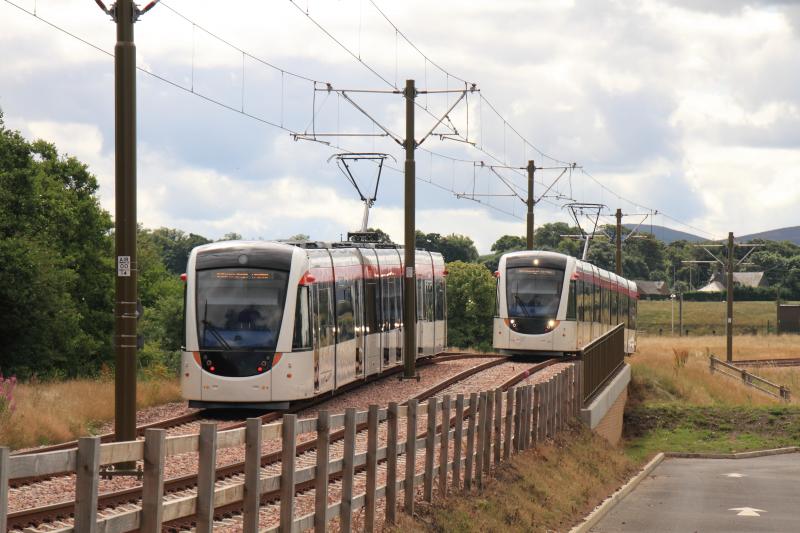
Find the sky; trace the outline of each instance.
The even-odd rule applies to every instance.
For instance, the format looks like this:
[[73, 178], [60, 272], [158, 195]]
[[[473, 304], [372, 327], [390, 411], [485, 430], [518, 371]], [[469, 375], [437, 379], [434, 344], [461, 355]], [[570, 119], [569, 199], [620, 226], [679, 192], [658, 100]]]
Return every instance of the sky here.
[[[620, 207], [627, 223], [658, 224], [712, 238], [798, 225], [796, 210], [800, 194], [800, 4], [790, 1], [670, 0], [498, 0], [493, 2], [352, 0], [235, 1], [165, 0], [136, 22], [138, 142], [138, 219], [146, 228], [173, 227], [215, 238], [234, 231], [248, 238], [279, 239], [302, 233], [320, 240], [335, 240], [360, 227], [364, 206], [331, 157], [347, 151], [388, 153], [369, 221], [402, 243], [403, 231], [404, 99], [393, 91], [412, 78], [423, 93], [416, 96], [415, 139], [424, 140], [417, 150], [417, 226], [421, 231], [469, 235], [483, 254], [503, 234], [525, 235], [525, 165], [533, 159], [537, 167], [534, 195], [537, 199], [557, 179], [535, 208], [536, 224], [570, 220], [569, 202], [603, 204], [601, 223]], [[0, 0], [0, 103], [6, 127], [55, 143], [60, 151], [83, 160], [99, 180], [101, 206], [114, 214], [113, 22], [90, 0]], [[378, 170], [370, 161], [351, 165], [362, 190], [373, 188]], [[94, 48], [54, 28], [53, 24], [89, 42]], [[442, 125], [435, 124], [455, 104]]]

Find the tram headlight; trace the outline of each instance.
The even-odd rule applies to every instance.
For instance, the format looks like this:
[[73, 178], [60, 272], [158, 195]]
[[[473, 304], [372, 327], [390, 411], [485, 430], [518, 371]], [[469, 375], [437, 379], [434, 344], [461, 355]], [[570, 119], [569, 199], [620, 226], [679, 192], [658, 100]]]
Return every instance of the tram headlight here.
[[545, 331], [548, 332], [552, 331], [559, 325], [560, 321], [553, 319], [549, 319], [546, 324]]

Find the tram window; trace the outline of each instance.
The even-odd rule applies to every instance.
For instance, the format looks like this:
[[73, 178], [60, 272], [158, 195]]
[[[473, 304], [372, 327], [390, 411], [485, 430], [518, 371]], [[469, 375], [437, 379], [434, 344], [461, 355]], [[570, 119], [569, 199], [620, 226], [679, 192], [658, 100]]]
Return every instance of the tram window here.
[[435, 320], [444, 320], [445, 312], [445, 280], [442, 278], [437, 278], [435, 281], [435, 309], [434, 316]]
[[335, 342], [333, 333], [335, 328], [331, 302], [331, 290], [332, 288], [330, 283], [319, 283], [315, 285], [317, 292], [318, 311], [317, 317], [319, 328], [319, 343], [320, 347], [329, 346]]
[[293, 340], [293, 350], [298, 351], [311, 349], [312, 343], [309, 310], [309, 291], [307, 286], [298, 286], [295, 319], [295, 328]]
[[354, 338], [355, 334], [353, 294], [353, 284], [352, 280], [336, 281], [336, 306], [337, 328], [337, 338], [338, 342], [349, 340]]
[[576, 281], [571, 279], [569, 285], [568, 300], [566, 314], [566, 320], [576, 320]]
[[365, 324], [367, 333], [374, 333], [379, 331], [378, 325], [379, 321], [378, 314], [378, 309], [376, 304], [377, 300], [377, 284], [374, 280], [370, 280], [365, 283]]
[[424, 320], [430, 322], [434, 321], [434, 287], [433, 280], [424, 280], [424, 291], [425, 295], [424, 308]]
[[618, 323], [618, 319], [617, 321], [618, 313], [618, 294], [615, 287], [610, 291], [611, 299], [611, 317], [610, 324], [616, 326]]
[[599, 308], [599, 288], [596, 284], [592, 284], [592, 322], [599, 322], [599, 315], [600, 317]]

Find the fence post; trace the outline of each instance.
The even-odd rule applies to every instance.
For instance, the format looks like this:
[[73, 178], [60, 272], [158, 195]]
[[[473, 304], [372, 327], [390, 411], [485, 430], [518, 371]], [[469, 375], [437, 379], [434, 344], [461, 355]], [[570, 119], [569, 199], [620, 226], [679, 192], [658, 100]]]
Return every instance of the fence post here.
[[295, 474], [296, 470], [297, 418], [296, 414], [284, 414], [282, 418], [282, 447], [280, 489], [280, 520], [279, 525], [281, 533], [291, 533], [293, 528], [294, 510]]
[[99, 477], [99, 469], [100, 437], [83, 437], [78, 439], [76, 471], [75, 529], [81, 533], [95, 533], [97, 529], [97, 508]]
[[406, 514], [413, 517], [414, 505], [414, 481], [416, 466], [416, 437], [417, 415], [418, 400], [412, 399], [407, 402], [407, 423], [406, 446], [405, 474], [404, 493], [404, 505]]
[[709, 365], [710, 373], [713, 374], [715, 370], [715, 359], [713, 355], [709, 355]]
[[260, 501], [260, 463], [262, 440], [261, 435], [262, 427], [260, 418], [248, 418], [246, 422], [245, 437], [245, 475], [243, 521], [243, 531], [253, 533], [258, 532]]
[[212, 533], [214, 506], [214, 489], [216, 478], [217, 430], [217, 423], [201, 423], [199, 437], [199, 451], [198, 474], [196, 528], [198, 532], [207, 533]]
[[151, 531], [156, 532], [161, 530], [163, 518], [163, 499], [166, 431], [162, 429], [151, 429], [145, 430], [142, 500], [141, 530], [147, 532]]
[[0, 531], [4, 528], [7, 522], [8, 512], [9, 480], [9, 471], [10, 467], [9, 463], [10, 451], [8, 447], [0, 447]]
[[[316, 533], [324, 533], [327, 529], [328, 489], [329, 483], [329, 457], [330, 435], [330, 413], [326, 410], [320, 410], [317, 416], [317, 440], [316, 463], [315, 494], [315, 506], [314, 527]], [[387, 506], [387, 518], [390, 513]]]
[[478, 403], [477, 393], [470, 393], [467, 433], [467, 451], [464, 474], [464, 487], [467, 491], [471, 490], [472, 484], [473, 468], [473, 464], [475, 448], [475, 437], [476, 415]]
[[378, 413], [379, 409], [377, 405], [370, 405], [368, 412], [368, 427], [367, 446], [366, 465], [367, 469], [366, 476], [365, 505], [365, 529], [368, 533], [374, 531], [375, 521], [375, 512], [377, 481], [377, 459], [378, 437]]
[[525, 437], [525, 433], [527, 422], [528, 405], [527, 398], [527, 386], [520, 386], [521, 391], [520, 402], [520, 419], [519, 442], [519, 451], [525, 451], [527, 443]]
[[533, 424], [532, 431], [533, 445], [536, 446], [540, 443], [540, 435], [541, 417], [540, 413], [541, 393], [541, 383], [534, 384], [533, 393]]
[[427, 428], [425, 448], [425, 470], [424, 479], [423, 496], [426, 502], [432, 502], [433, 494], [433, 481], [435, 477], [434, 463], [435, 453], [435, 446], [437, 410], [438, 402], [435, 396], [429, 399], [427, 405]]
[[447, 485], [449, 456], [449, 442], [450, 420], [450, 395], [444, 395], [442, 399], [442, 424], [440, 453], [439, 464], [439, 492], [442, 497], [446, 496], [447, 492]]
[[556, 393], [556, 433], [560, 432], [563, 427], [563, 396], [564, 374], [562, 369], [555, 377]]
[[476, 483], [478, 490], [482, 489], [484, 453], [486, 426], [487, 396], [485, 392], [479, 392], [479, 399], [478, 422], [477, 435], [476, 452], [475, 471]]
[[518, 453], [521, 449], [520, 437], [521, 433], [521, 421], [522, 399], [522, 387], [515, 387], [515, 402], [514, 427], [514, 435], [513, 450]]
[[457, 490], [462, 486], [461, 481], [461, 465], [463, 437], [464, 400], [464, 394], [458, 394], [456, 397], [456, 407], [454, 439], [453, 467], [452, 486]]
[[524, 438], [526, 449], [532, 447], [531, 429], [533, 422], [533, 385], [526, 385], [526, 419], [525, 434]]
[[501, 441], [502, 423], [502, 390], [498, 387], [494, 392], [495, 399], [494, 434], [494, 462], [495, 466], [499, 464], [501, 459], [502, 439]]
[[505, 461], [510, 459], [512, 440], [512, 430], [514, 407], [514, 390], [510, 387], [506, 392], [506, 406], [505, 429], [505, 435], [503, 455]]
[[352, 514], [352, 506], [355, 464], [354, 466], [355, 450], [356, 420], [356, 408], [350, 408], [345, 409], [342, 478], [341, 501], [340, 510], [340, 531], [347, 533], [351, 532]]
[[492, 436], [494, 408], [494, 395], [492, 391], [486, 391], [486, 412], [485, 435], [483, 466], [484, 472], [486, 473], [490, 472], [492, 452]]
[[386, 497], [386, 519], [389, 524], [396, 524], [397, 490], [397, 451], [398, 429], [398, 406], [397, 402], [390, 402], [388, 406], [387, 415], [387, 452]]

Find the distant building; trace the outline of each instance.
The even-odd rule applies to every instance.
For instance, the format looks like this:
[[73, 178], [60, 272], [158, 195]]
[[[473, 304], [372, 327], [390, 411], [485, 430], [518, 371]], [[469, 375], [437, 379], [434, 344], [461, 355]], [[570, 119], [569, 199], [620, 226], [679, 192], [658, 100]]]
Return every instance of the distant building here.
[[[764, 275], [764, 272], [734, 272], [733, 277], [734, 285], [756, 288], [761, 287], [768, 287], [769, 285]], [[699, 292], [722, 292], [726, 290], [726, 276], [720, 272], [715, 272], [707, 285], [699, 289]]]
[[671, 292], [665, 281], [634, 280], [636, 284], [640, 298], [647, 299], [655, 299], [668, 298], [671, 294]]

